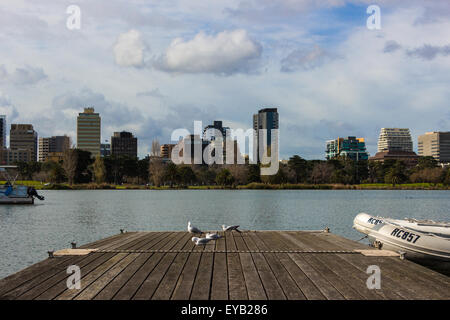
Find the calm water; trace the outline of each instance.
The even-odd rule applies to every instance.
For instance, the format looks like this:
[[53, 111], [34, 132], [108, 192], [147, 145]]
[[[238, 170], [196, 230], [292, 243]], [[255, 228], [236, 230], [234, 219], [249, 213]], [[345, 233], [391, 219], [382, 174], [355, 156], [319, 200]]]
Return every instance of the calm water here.
[[100, 191], [40, 191], [47, 199], [32, 206], [0, 206], [0, 279], [45, 258], [48, 250], [56, 250], [70, 247], [70, 242], [75, 241], [80, 245], [118, 233], [121, 228], [129, 231], [170, 230], [185, 230], [189, 219], [202, 229], [214, 230], [223, 224], [240, 224], [242, 229], [275, 230], [293, 230], [322, 229], [329, 225], [332, 232], [357, 241], [363, 236], [352, 229], [352, 222], [355, 215], [362, 211], [380, 215], [400, 218], [409, 217], [442, 220], [450, 220], [450, 191], [386, 191], [334, 190], [248, 190], [244, 191], [206, 190], [152, 191], [138, 190]]

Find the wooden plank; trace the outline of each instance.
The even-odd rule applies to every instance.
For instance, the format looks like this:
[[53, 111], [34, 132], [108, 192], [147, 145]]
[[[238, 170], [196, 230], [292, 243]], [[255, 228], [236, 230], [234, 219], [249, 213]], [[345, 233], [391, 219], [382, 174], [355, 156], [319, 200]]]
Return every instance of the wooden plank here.
[[[334, 272], [341, 277], [344, 283], [354, 289], [363, 299], [385, 299], [386, 297], [377, 293], [375, 290], [369, 290], [366, 285], [367, 275], [362, 275], [360, 270], [349, 264], [340, 260], [335, 254], [318, 254], [314, 257], [322, 264], [331, 267]], [[305, 250], [310, 247], [307, 241], [300, 242], [294, 237], [281, 233], [280, 235], [286, 243], [289, 248], [294, 247], [299, 247]], [[324, 247], [327, 251], [330, 247]]]
[[[228, 286], [229, 296], [229, 300], [248, 300], [248, 296], [247, 291], [245, 285], [245, 281], [240, 261], [239, 253], [227, 253]], [[227, 251], [232, 250], [236, 250], [236, 245], [234, 239], [231, 235], [231, 232], [225, 232], [225, 239], [226, 243]]]
[[[243, 272], [248, 295], [250, 300], [267, 300], [267, 296], [265, 291], [260, 277], [252, 257], [251, 253], [239, 253], [239, 255]], [[230, 234], [233, 236], [238, 250], [241, 251], [248, 251], [248, 248], [243, 239], [241, 234], [238, 233], [234, 234]]]
[[[385, 260], [382, 257], [375, 257], [376, 262], [372, 263], [381, 267], [381, 262], [385, 261], [385, 264], [382, 270], [382, 277], [386, 280], [382, 282], [387, 286], [383, 286], [383, 292], [376, 290], [384, 296], [388, 296], [392, 299], [399, 298], [399, 296], [408, 299], [419, 298], [428, 299], [435, 296], [434, 292], [430, 292], [426, 287], [419, 288], [416, 283], [417, 281], [415, 276], [407, 285], [407, 278], [404, 274], [405, 268], [400, 273], [396, 273], [393, 271], [396, 265], [403, 262], [397, 258], [393, 258]], [[323, 247], [330, 248], [330, 242], [323, 238], [326, 236], [333, 242], [333, 246], [338, 245], [340, 249], [350, 250], [351, 244], [348, 240], [342, 241], [339, 240], [340, 237], [328, 234], [326, 234], [319, 238], [318, 236], [312, 237], [304, 237], [302, 241], [310, 241], [310, 243], [320, 244]], [[364, 260], [359, 260], [365, 264], [365, 269], [362, 267], [364, 273], [369, 265], [368, 260], [369, 256]], [[354, 260], [357, 258], [351, 257], [346, 257], [351, 255], [342, 255], [341, 257], [349, 261]], [[410, 288], [415, 287], [415, 291]]]
[[77, 247], [82, 249], [91, 248], [97, 248], [103, 244], [105, 244], [109, 242], [112, 242], [118, 239], [122, 239], [130, 236], [137, 232], [129, 232], [125, 233], [121, 233], [115, 234], [111, 236], [104, 238], [100, 239], [96, 241], [79, 246]]
[[[340, 258], [354, 267], [361, 272], [355, 272], [354, 274], [362, 280], [367, 281], [368, 276], [365, 272], [369, 265], [367, 261], [364, 256], [356, 254], [337, 254], [336, 257]], [[330, 245], [329, 241], [325, 241], [318, 235], [312, 237], [307, 235], [302, 237], [301, 236], [301, 241], [309, 247], [317, 246], [320, 245], [320, 248], [329, 249]], [[395, 289], [389, 281], [383, 288], [385, 290], [374, 290], [379, 296], [380, 294], [380, 299], [384, 298], [391, 299], [396, 299], [406, 298], [397, 292], [395, 292]], [[336, 237], [330, 237], [330, 239], [333, 239], [333, 243], [338, 244], [340, 250], [351, 250], [352, 248], [350, 243], [345, 243], [341, 244]], [[299, 235], [295, 235], [291, 240], [300, 238]], [[344, 263], [341, 260], [340, 263]], [[361, 266], [365, 266], [364, 268]]]
[[188, 300], [190, 297], [195, 278], [200, 262], [200, 260], [202, 253], [200, 252], [191, 252], [180, 276], [174, 289], [173, 293], [171, 297], [172, 300]]
[[[66, 280], [69, 276], [67, 273], [68, 266], [72, 265], [76, 265], [80, 267], [80, 271], [84, 267], [104, 256], [103, 254], [92, 254], [86, 257], [79, 257], [77, 260], [73, 259], [65, 264], [64, 267], [62, 265], [58, 273], [23, 293], [23, 295], [19, 296], [18, 299], [25, 300], [29, 300], [34, 299], [40, 295], [44, 292], [48, 290], [58, 283]], [[109, 258], [113, 256], [110, 253]], [[64, 288], [68, 287], [65, 284]], [[108, 258], [105, 257], [106, 261]]]
[[[266, 293], [269, 300], [286, 300], [286, 297], [275, 276], [269, 266], [262, 253], [251, 253], [252, 257], [260, 277]], [[248, 235], [242, 237], [249, 250], [254, 251], [259, 250], [252, 237]]]
[[27, 282], [6, 293], [2, 297], [2, 299], [16, 299], [18, 298], [43, 282], [47, 281], [63, 270], [65, 272], [68, 266], [78, 263], [83, 260], [85, 256], [81, 257], [68, 257], [61, 265], [61, 263], [54, 267], [50, 268], [46, 268], [44, 272], [40, 273], [38, 276]]
[[[210, 296], [211, 300], [228, 300], [228, 289], [227, 258], [227, 253], [214, 253], [214, 260], [212, 280], [211, 287], [211, 292]], [[215, 249], [219, 251], [226, 251], [226, 242], [224, 236], [224, 232], [218, 232], [223, 237], [216, 241]]]
[[[87, 286], [94, 281], [101, 275], [109, 269], [128, 255], [127, 253], [118, 253], [108, 260], [96, 268], [88, 274], [81, 278], [81, 284], [82, 288]], [[81, 291], [72, 289], [67, 289], [55, 299], [60, 300], [70, 300], [77, 296]]]
[[[157, 253], [154, 255], [162, 255], [160, 261], [152, 271], [148, 275], [132, 299], [135, 300], [146, 300], [150, 299], [156, 290], [160, 282], [166, 273], [170, 265], [173, 261], [177, 253]], [[186, 233], [181, 233], [177, 235], [172, 247], [176, 249], [182, 248], [186, 243], [187, 241], [191, 241], [190, 239], [190, 235]]]
[[[151, 299], [158, 300], [169, 300], [174, 290], [181, 273], [189, 257], [189, 253], [178, 253], [175, 258], [174, 262], [170, 266], [158, 287]], [[188, 235], [186, 244], [182, 248], [182, 250], [192, 250], [194, 243], [190, 239], [192, 238]]]
[[[114, 295], [113, 300], [130, 300], [145, 280], [149, 274], [157, 265], [161, 259], [163, 254], [159, 253], [153, 253], [145, 262], [132, 276], [118, 292]], [[164, 236], [164, 240], [154, 245], [153, 249], [170, 249], [179, 239], [179, 237], [183, 235], [181, 234], [172, 233]]]
[[[212, 272], [214, 257], [214, 253], [207, 252], [203, 252], [200, 261], [199, 265], [194, 282], [190, 298], [192, 300], [204, 300], [209, 299], [210, 291], [211, 288]], [[203, 247], [204, 251], [208, 250], [214, 250], [215, 245], [215, 241], [210, 241]]]
[[[278, 258], [274, 253], [264, 253], [263, 255], [275, 276], [285, 295], [287, 299], [292, 300], [300, 300], [305, 299], [305, 297], [301, 290], [297, 285]], [[273, 232], [256, 232], [254, 233], [249, 233], [260, 250], [271, 250], [273, 247], [268, 243], [270, 238], [273, 237]]]
[[[94, 300], [108, 300], [112, 299], [115, 295], [135, 273], [148, 259], [153, 253], [141, 253], [137, 258], [124, 268], [124, 270], [101, 290], [101, 292], [95, 296]], [[155, 232], [151, 238], [139, 249], [145, 250], [151, 248], [159, 243], [161, 244], [165, 238], [165, 234], [160, 232]]]
[[91, 300], [113, 279], [125, 268], [140, 255], [136, 253], [128, 254], [128, 255], [113, 267], [96, 280], [79, 294], [75, 298], [75, 300]]
[[[64, 292], [67, 288], [66, 283], [67, 274], [63, 274], [62, 280], [57, 283], [49, 289], [47, 289], [44, 293], [36, 298], [40, 300], [45, 299], [52, 299]], [[115, 253], [108, 253], [103, 256], [97, 260], [93, 263], [81, 268], [81, 273], [82, 277], [87, 276], [90, 272], [115, 255]], [[118, 248], [123, 249], [130, 249], [139, 248], [139, 245], [133, 245], [133, 242], [129, 243], [123, 245]], [[101, 255], [101, 253], [94, 253], [97, 255]]]
[[[23, 298], [26, 299], [32, 299], [38, 296], [42, 293], [52, 288], [47, 294], [50, 292], [56, 292], [57, 289], [60, 292], [53, 295], [56, 296], [64, 290], [66, 289], [65, 282], [68, 276], [65, 272], [60, 272], [57, 276], [53, 277], [44, 283], [42, 283], [38, 286], [34, 288], [26, 294]], [[83, 260], [78, 263], [73, 263], [77, 265], [81, 268], [82, 276], [89, 272], [92, 268], [87, 269], [83, 267], [89, 263], [89, 260]], [[134, 249], [136, 248], [140, 248], [141, 243], [133, 244], [134, 243], [129, 243], [121, 247], [125, 249], [130, 248]], [[99, 257], [99, 255], [91, 257]], [[51, 287], [56, 286], [55, 289]], [[40, 297], [41, 300], [44, 297]]]
[[5, 293], [9, 292], [23, 285], [37, 277], [38, 277], [45, 273], [50, 269], [58, 268], [59, 265], [64, 265], [65, 262], [69, 261], [70, 257], [60, 257], [56, 258], [49, 258], [20, 271], [5, 278], [0, 281], [0, 298], [4, 298]]

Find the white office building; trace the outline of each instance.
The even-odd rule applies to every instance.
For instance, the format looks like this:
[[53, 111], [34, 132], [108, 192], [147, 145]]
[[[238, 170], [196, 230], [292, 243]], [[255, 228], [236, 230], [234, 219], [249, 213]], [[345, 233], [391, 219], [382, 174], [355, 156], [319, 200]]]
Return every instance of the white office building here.
[[410, 132], [408, 128], [382, 128], [379, 135], [378, 144], [378, 152], [394, 151], [413, 152], [413, 144]]

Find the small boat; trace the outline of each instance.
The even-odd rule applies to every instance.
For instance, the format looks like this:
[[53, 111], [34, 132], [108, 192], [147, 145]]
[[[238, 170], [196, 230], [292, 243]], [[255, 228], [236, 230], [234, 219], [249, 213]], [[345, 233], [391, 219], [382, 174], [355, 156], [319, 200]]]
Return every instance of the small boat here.
[[34, 199], [37, 198], [40, 200], [44, 200], [44, 197], [38, 194], [35, 188], [21, 185], [14, 185], [18, 175], [17, 173], [14, 179], [9, 175], [6, 169], [17, 169], [17, 166], [0, 166], [0, 171], [6, 179], [6, 183], [0, 186], [0, 204], [34, 204]]
[[380, 249], [384, 249], [398, 252], [405, 258], [418, 262], [422, 262], [427, 265], [436, 266], [440, 269], [446, 270], [450, 269], [450, 223], [440, 222], [429, 220], [403, 219], [395, 219], [373, 216], [366, 213], [359, 213], [354, 219], [354, 223], [353, 228], [362, 233], [367, 235], [372, 246]]

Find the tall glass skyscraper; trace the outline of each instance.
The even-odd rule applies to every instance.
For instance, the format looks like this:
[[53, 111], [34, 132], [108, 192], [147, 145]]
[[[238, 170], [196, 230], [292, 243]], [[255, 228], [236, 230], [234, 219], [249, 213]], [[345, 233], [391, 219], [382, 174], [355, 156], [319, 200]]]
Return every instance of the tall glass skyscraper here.
[[6, 115], [0, 115], [0, 148], [6, 148], [6, 129], [7, 131], [6, 124]]
[[[267, 129], [266, 133], [267, 145], [268, 148], [274, 146], [278, 142], [272, 141], [272, 134], [271, 129], [279, 129], [279, 115], [276, 108], [265, 108], [258, 111], [258, 113], [253, 115], [253, 127], [257, 136], [256, 143], [256, 148], [253, 149], [258, 153], [252, 156], [256, 159], [259, 164], [260, 160], [260, 149], [263, 148], [263, 141], [259, 141], [260, 131], [262, 129]], [[267, 155], [270, 156], [270, 154]]]
[[77, 148], [83, 150], [91, 152], [91, 156], [94, 157], [100, 155], [101, 129], [101, 118], [97, 112], [96, 114], [94, 108], [84, 108], [84, 112], [79, 114], [77, 118]]

